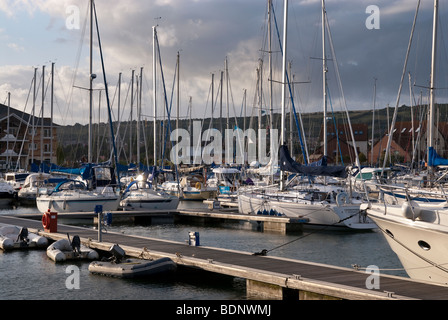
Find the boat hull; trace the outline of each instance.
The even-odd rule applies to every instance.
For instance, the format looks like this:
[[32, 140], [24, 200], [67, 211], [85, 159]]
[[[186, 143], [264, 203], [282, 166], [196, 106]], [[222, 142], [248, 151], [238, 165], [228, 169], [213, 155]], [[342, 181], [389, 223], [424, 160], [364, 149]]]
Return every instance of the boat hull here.
[[99, 255], [96, 251], [85, 246], [81, 245], [80, 252], [74, 252], [69, 241], [66, 239], [60, 239], [53, 243], [48, 247], [46, 252], [48, 257], [55, 262], [63, 262], [67, 260], [94, 260], [99, 259]]
[[66, 195], [63, 194], [55, 196], [42, 195], [36, 198], [36, 203], [38, 210], [45, 213], [49, 209], [53, 212], [94, 212], [97, 205], [102, 205], [103, 211], [114, 211], [118, 209], [120, 198], [119, 196], [114, 194], [109, 196], [100, 194], [79, 195]]
[[107, 261], [97, 261], [91, 262], [88, 269], [91, 273], [110, 276], [114, 277], [127, 278], [142, 277], [160, 275], [160, 274], [173, 272], [178, 268], [175, 262], [168, 258], [161, 258], [153, 261], [138, 259], [126, 259], [125, 261], [118, 263]]
[[245, 214], [261, 214], [265, 213], [294, 218], [307, 218], [308, 222], [304, 223], [304, 226], [311, 227], [318, 227], [325, 226], [330, 228], [341, 229], [368, 230], [376, 228], [376, 224], [362, 216], [360, 212], [360, 204], [331, 205], [324, 202], [310, 201], [299, 203], [292, 201], [287, 201], [277, 200], [273, 197], [265, 197], [261, 195], [249, 194], [239, 194], [238, 201], [239, 212]]
[[4, 250], [24, 249], [37, 248], [45, 248], [48, 246], [48, 242], [47, 238], [38, 235], [34, 233], [27, 233], [26, 238], [22, 240], [18, 237], [23, 229], [19, 227], [10, 225], [12, 226], [6, 226], [0, 227], [0, 248]]
[[433, 216], [429, 218], [429, 213], [424, 219], [430, 219], [430, 222], [417, 219], [416, 220], [408, 219], [402, 216], [402, 206], [388, 206], [385, 215], [384, 205], [380, 204], [372, 204], [367, 211], [368, 215], [378, 226], [383, 232], [383, 234], [389, 245], [395, 253], [409, 276], [414, 279], [419, 280], [439, 283], [448, 284], [448, 227], [446, 227], [447, 216], [446, 212], [439, 211], [435, 211]]

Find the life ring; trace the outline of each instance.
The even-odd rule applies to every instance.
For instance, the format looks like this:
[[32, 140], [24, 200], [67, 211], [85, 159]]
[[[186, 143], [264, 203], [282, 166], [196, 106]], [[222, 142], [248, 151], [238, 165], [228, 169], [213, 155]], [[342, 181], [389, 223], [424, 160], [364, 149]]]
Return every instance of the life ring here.
[[202, 186], [200, 182], [198, 182], [195, 184], [195, 188], [199, 190], [203, 189], [202, 188]]
[[44, 228], [49, 228], [50, 226], [50, 214], [47, 212], [45, 212], [42, 217], [42, 224]]
[[345, 192], [341, 192], [337, 194], [336, 198], [336, 202], [338, 206], [340, 206], [344, 204], [348, 204], [349, 202], [349, 198], [347, 193]]

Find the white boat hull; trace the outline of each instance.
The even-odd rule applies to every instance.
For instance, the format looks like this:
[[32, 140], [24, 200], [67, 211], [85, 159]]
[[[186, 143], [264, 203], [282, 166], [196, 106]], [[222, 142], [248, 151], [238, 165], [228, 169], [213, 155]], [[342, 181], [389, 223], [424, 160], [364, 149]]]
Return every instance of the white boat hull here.
[[91, 262], [88, 269], [91, 273], [123, 278], [129, 278], [159, 275], [165, 273], [173, 272], [178, 268], [175, 262], [168, 258], [161, 258], [153, 261], [138, 259], [127, 259], [122, 262], [118, 263], [106, 261], [97, 261]]
[[39, 211], [44, 212], [48, 211], [49, 208], [51, 212], [94, 212], [97, 205], [102, 205], [104, 211], [116, 211], [119, 205], [120, 199], [119, 195], [113, 194], [83, 193], [79, 194], [62, 192], [59, 194], [45, 195], [41, 195], [36, 198], [36, 204]]
[[48, 242], [47, 238], [38, 235], [33, 233], [28, 233], [26, 238], [23, 242], [18, 238], [22, 228], [15, 226], [6, 226], [0, 227], [0, 248], [4, 250], [22, 249], [35, 248], [44, 248], [48, 246]]
[[141, 191], [132, 191], [128, 194], [124, 196], [120, 203], [120, 206], [126, 209], [134, 209], [157, 210], [176, 210], [180, 201], [178, 197], [166, 194], [160, 195], [156, 192], [149, 191], [151, 192]]
[[367, 210], [368, 215], [378, 226], [382, 231], [390, 247], [397, 255], [404, 268], [409, 276], [414, 279], [439, 283], [448, 284], [448, 209], [443, 209], [439, 206], [439, 210], [428, 211], [419, 218], [414, 220], [403, 217], [403, 210], [402, 206], [387, 206], [387, 210], [385, 215], [385, 206], [382, 204], [371, 204], [371, 208]]
[[299, 202], [280, 200], [276, 200], [272, 197], [252, 194], [240, 194], [238, 197], [239, 212], [245, 214], [261, 214], [265, 213], [294, 218], [307, 218], [309, 221], [303, 224], [306, 226], [327, 226], [340, 229], [345, 228], [360, 230], [376, 229], [376, 225], [371, 221], [360, 214], [360, 204], [355, 204], [331, 205], [325, 202], [309, 201]]
[[89, 260], [94, 260], [99, 259], [99, 255], [96, 251], [85, 246], [81, 245], [79, 253], [75, 253], [72, 248], [69, 241], [66, 239], [61, 239], [51, 244], [47, 249], [47, 256], [55, 262], [63, 262], [67, 260], [78, 260], [82, 259]]

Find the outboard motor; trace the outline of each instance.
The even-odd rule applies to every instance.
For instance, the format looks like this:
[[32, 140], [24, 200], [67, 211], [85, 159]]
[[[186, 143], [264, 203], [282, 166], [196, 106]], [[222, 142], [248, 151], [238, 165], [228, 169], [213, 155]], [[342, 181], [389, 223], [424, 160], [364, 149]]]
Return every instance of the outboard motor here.
[[17, 240], [18, 241], [26, 243], [28, 242], [28, 229], [26, 227], [22, 227], [18, 235]]
[[72, 240], [71, 242], [71, 246], [74, 252], [80, 254], [80, 250], [81, 244], [80, 237], [77, 235], [75, 235]]
[[119, 246], [115, 244], [116, 245], [111, 246], [109, 250], [109, 251], [112, 255], [112, 256], [111, 260], [116, 263], [120, 263], [120, 262], [125, 256], [125, 251]]

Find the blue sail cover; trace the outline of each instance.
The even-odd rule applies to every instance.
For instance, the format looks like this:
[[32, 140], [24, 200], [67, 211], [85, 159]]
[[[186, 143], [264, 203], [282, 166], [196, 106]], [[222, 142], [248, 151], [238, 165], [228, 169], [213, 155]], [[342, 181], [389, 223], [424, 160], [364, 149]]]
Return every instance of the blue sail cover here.
[[440, 157], [434, 149], [433, 147], [429, 147], [428, 154], [428, 166], [435, 166], [444, 165], [448, 165], [448, 159], [447, 159]]
[[291, 157], [287, 145], [282, 145], [284, 146], [280, 146], [279, 153], [280, 165], [280, 169], [283, 171], [307, 175], [320, 176], [329, 176], [333, 177], [346, 178], [348, 174], [345, 166], [327, 166], [327, 161], [325, 157], [319, 161], [315, 163], [308, 165], [302, 165], [294, 161]]

